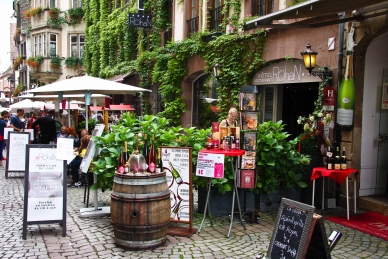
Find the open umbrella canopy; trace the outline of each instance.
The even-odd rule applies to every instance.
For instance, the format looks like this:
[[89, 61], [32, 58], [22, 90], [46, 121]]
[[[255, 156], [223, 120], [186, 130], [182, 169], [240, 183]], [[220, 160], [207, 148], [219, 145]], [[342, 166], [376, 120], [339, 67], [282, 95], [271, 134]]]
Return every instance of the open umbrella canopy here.
[[40, 107], [42, 111], [43, 110], [55, 110], [57, 108], [62, 109], [66, 109], [66, 110], [70, 108], [72, 110], [80, 110], [80, 108], [78, 104], [74, 104], [70, 102], [70, 106], [69, 108], [68, 103], [66, 100], [66, 104], [64, 108], [60, 102], [60, 104], [50, 103], [44, 103], [44, 105]]
[[138, 87], [115, 82], [99, 78], [89, 76], [85, 75], [86, 76], [75, 77], [68, 79], [55, 82], [50, 84], [30, 90], [29, 93], [56, 94], [63, 92], [63, 94], [75, 94], [86, 93], [86, 92], [94, 94], [106, 94], [110, 93], [119, 94], [134, 94], [140, 92], [148, 91], [151, 92], [151, 90]]
[[29, 112], [33, 110], [39, 110], [41, 106], [45, 104], [44, 102], [36, 101], [35, 102], [29, 99], [25, 99], [21, 101], [10, 105], [11, 112], [16, 112], [17, 109], [23, 109], [26, 111], [24, 112]]
[[[31, 99], [49, 101], [55, 101], [59, 100], [58, 93], [54, 94], [50, 94], [46, 95], [42, 94], [35, 94], [30, 93], [23, 95], [14, 98], [17, 99]], [[76, 104], [85, 104], [85, 102], [81, 102], [85, 99], [85, 95], [83, 94], [66, 94], [62, 96], [63, 100], [71, 100], [71, 103], [76, 103], [76, 101], [80, 101]], [[105, 105], [105, 98], [110, 98], [109, 95], [99, 94], [91, 94], [91, 103], [97, 105]]]

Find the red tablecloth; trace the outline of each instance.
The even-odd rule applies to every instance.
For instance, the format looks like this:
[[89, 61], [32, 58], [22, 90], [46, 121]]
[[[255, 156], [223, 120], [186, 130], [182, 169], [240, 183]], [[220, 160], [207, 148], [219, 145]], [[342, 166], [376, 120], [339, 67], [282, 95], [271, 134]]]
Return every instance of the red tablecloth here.
[[316, 167], [312, 169], [314, 170], [313, 171], [311, 176], [311, 180], [314, 180], [321, 177], [329, 177], [337, 182], [337, 183], [342, 184], [350, 174], [355, 173], [357, 174], [358, 172], [357, 170], [353, 168], [349, 168], [345, 170], [330, 170], [326, 169], [323, 167]]
[[245, 150], [231, 150], [227, 151], [219, 149], [214, 149], [206, 150], [208, 149], [204, 149], [199, 151], [203, 153], [220, 154], [224, 154], [226, 156], [241, 156], [245, 154]]

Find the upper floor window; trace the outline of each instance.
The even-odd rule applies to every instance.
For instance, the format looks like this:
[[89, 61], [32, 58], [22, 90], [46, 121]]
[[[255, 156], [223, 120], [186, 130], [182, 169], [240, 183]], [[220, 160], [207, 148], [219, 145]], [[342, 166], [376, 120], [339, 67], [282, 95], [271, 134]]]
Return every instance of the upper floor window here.
[[187, 33], [189, 37], [191, 34], [199, 31], [199, 0], [191, 0], [190, 3], [190, 18], [191, 19], [187, 20]]
[[213, 10], [212, 8], [209, 12], [210, 18], [210, 31], [217, 31], [219, 30], [219, 26], [222, 22], [224, 18], [224, 14], [222, 12], [224, 5], [224, 0], [214, 0], [213, 3]]
[[36, 56], [46, 56], [46, 34], [44, 33], [40, 34], [33, 35], [33, 55]]
[[57, 39], [57, 35], [55, 34], [49, 34], [50, 40], [50, 56], [56, 56], [58, 55], [57, 48], [57, 44], [58, 40]]
[[253, 13], [254, 15], [263, 16], [267, 14], [272, 13], [274, 10], [274, 0], [254, 0], [253, 3]]
[[45, 57], [50, 56], [54, 56], [58, 55], [58, 35], [56, 34], [48, 33], [50, 34], [42, 33], [40, 34], [36, 34], [32, 36], [33, 42], [33, 55], [36, 56], [43, 56]]
[[56, 6], [56, 0], [33, 0], [34, 2], [33, 6], [36, 8], [36, 7], [49, 8], [55, 8]]
[[82, 7], [82, 0], [72, 0], [72, 8], [75, 8]]
[[22, 42], [19, 47], [19, 50], [20, 56], [25, 56], [25, 57], [27, 56], [26, 47], [26, 42]]
[[70, 56], [73, 57], [82, 58], [84, 55], [85, 39], [85, 35], [81, 34], [79, 35], [70, 35]]
[[191, 8], [190, 6], [191, 12], [191, 18], [194, 18], [198, 16], [199, 8], [199, 3], [198, 1], [200, 0], [192, 0], [190, 1], [191, 5]]

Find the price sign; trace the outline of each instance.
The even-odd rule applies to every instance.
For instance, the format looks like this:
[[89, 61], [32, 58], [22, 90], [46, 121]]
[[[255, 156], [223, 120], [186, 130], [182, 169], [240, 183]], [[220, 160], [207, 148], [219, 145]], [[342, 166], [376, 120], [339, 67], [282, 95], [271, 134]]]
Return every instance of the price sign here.
[[224, 160], [225, 156], [222, 154], [214, 154], [199, 152], [197, 162], [196, 175], [198, 176], [216, 178], [224, 178]]

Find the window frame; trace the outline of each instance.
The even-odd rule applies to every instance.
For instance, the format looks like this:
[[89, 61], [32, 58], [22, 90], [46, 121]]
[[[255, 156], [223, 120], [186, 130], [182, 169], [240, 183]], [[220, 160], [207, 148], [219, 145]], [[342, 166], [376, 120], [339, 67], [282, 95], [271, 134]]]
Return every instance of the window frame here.
[[[85, 34], [70, 34], [69, 37], [70, 55], [70, 57], [81, 58], [83, 58], [85, 51]], [[76, 51], [75, 49], [76, 55], [73, 55], [74, 52], [72, 48], [75, 44], [76, 48]], [[76, 42], [74, 43], [72, 42], [72, 38], [76, 37]], [[81, 38], [83, 38], [83, 41], [81, 41]]]
[[[50, 57], [57, 56], [58, 56], [58, 34], [53, 33], [49, 33], [49, 37], [47, 38], [49, 38], [48, 45], [49, 55]], [[55, 48], [55, 54], [52, 54], [52, 46], [51, 48], [53, 41], [52, 43], [51, 36], [55, 36], [55, 42], [54, 40]]]
[[253, 0], [252, 3], [252, 11], [253, 9], [252, 15], [254, 15], [263, 16], [274, 12], [275, 1], [273, 0]]

